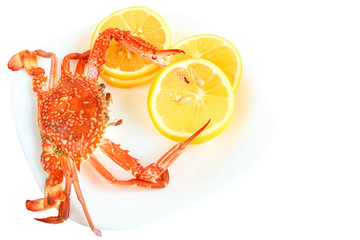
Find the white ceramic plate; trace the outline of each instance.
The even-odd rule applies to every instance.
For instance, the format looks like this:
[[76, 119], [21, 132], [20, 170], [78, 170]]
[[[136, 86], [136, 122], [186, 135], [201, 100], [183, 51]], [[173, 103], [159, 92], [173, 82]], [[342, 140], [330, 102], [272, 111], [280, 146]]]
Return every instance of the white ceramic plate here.
[[[245, 63], [241, 82], [236, 94], [235, 110], [231, 124], [223, 133], [216, 138], [204, 144], [189, 146], [187, 150], [170, 168], [170, 183], [167, 188], [155, 190], [112, 185], [107, 182], [86, 163], [83, 164], [79, 175], [81, 188], [91, 216], [96, 226], [101, 229], [118, 229], [134, 227], [159, 220], [195, 203], [201, 199], [222, 188], [241, 175], [260, 158], [270, 140], [272, 126], [266, 106], [261, 96], [260, 90]], [[121, 118], [125, 121], [121, 126], [108, 128], [105, 136], [117, 143], [121, 143], [123, 148], [130, 150], [132, 155], [140, 159], [142, 164], [146, 165], [154, 161], [175, 144], [157, 132], [152, 123], [147, 111], [146, 102], [149, 84], [142, 86], [130, 89], [118, 89], [107, 85], [107, 91], [111, 92], [113, 99], [111, 118]], [[13, 110], [17, 131], [24, 153], [39, 186], [43, 190], [46, 175], [40, 164], [41, 144], [36, 117], [37, 113], [37, 103], [31, 88], [31, 77], [23, 71], [19, 71], [14, 78], [12, 96]], [[61, 61], [63, 56], [72, 52], [81, 52], [88, 49], [95, 25], [81, 29], [41, 47], [43, 50], [55, 52]], [[72, 190], [70, 219], [82, 224], [88, 225], [74, 192]], [[129, 178], [128, 174], [97, 151], [100, 160], [119, 178]], [[173, 41], [186, 36], [199, 33], [195, 31], [184, 34], [180, 33]], [[49, 65], [48, 61], [42, 60], [41, 64]], [[43, 212], [40, 217], [47, 216]]]

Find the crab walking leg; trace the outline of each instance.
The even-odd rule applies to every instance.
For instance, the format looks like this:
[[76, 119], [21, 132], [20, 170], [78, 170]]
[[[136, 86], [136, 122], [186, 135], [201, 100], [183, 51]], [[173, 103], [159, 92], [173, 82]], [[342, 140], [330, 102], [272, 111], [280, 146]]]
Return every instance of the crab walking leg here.
[[57, 67], [57, 58], [55, 54], [51, 52], [47, 52], [42, 50], [28, 51], [30, 50], [25, 50], [16, 54], [9, 60], [8, 64], [8, 68], [14, 71], [19, 70], [23, 68], [26, 70], [29, 75], [34, 76], [33, 84], [35, 82], [42, 86], [45, 83], [47, 79], [44, 75], [45, 71], [38, 66], [37, 55], [46, 58], [51, 58], [51, 62], [49, 82], [49, 88], [55, 87], [55, 82]]
[[60, 202], [64, 201], [65, 199], [64, 191], [60, 185], [53, 185], [49, 183], [49, 179], [47, 179], [45, 185], [44, 198], [33, 200], [27, 200], [26, 203], [26, 207], [28, 210], [36, 212], [41, 211], [47, 210], [54, 207]]
[[[8, 68], [14, 71], [19, 70], [23, 68], [26, 70], [29, 75], [33, 76], [32, 82], [33, 90], [38, 96], [43, 92], [42, 88], [46, 83], [49, 79], [44, 75], [45, 71], [42, 67], [38, 67], [37, 54], [38, 53], [42, 56], [52, 56], [52, 66], [50, 71], [52, 75], [53, 75], [56, 70], [55, 64], [57, 60], [55, 54], [46, 54], [46, 52], [40, 50], [34, 51], [25, 50], [16, 54], [9, 60], [8, 64]], [[54, 82], [55, 76], [52, 77]]]
[[95, 81], [97, 80], [99, 75], [101, 71], [101, 67], [105, 62], [106, 53], [109, 46], [109, 43], [112, 38], [119, 42], [123, 46], [138, 55], [156, 64], [161, 67], [167, 66], [167, 62], [164, 59], [164, 57], [177, 53], [184, 53], [184, 51], [179, 49], [174, 49], [160, 50], [151, 44], [140, 38], [131, 34], [129, 31], [125, 31], [117, 28], [108, 28], [100, 34], [95, 42], [89, 58], [88, 76]]
[[78, 199], [82, 207], [87, 220], [90, 227], [94, 233], [98, 236], [102, 236], [102, 234], [100, 230], [96, 228], [95, 227], [93, 223], [89, 213], [83, 196], [81, 190], [79, 183], [79, 180], [77, 174], [76, 167], [74, 161], [71, 160], [69, 163], [70, 170], [72, 175], [72, 182]]
[[[26, 200], [26, 208], [31, 211], [41, 211], [49, 209], [54, 207], [60, 203], [58, 210], [58, 216], [53, 216], [45, 218], [36, 218], [34, 219], [45, 223], [55, 224], [61, 223], [68, 219], [70, 211], [70, 203], [71, 181], [71, 174], [68, 167], [66, 167], [66, 163], [67, 159], [63, 159], [62, 163], [61, 163], [63, 171], [56, 169], [51, 172], [49, 177], [46, 181], [45, 185], [44, 198], [31, 201], [32, 200]], [[61, 184], [63, 177], [63, 172], [65, 176], [65, 189], [63, 190], [60, 184]]]
[[58, 60], [55, 54], [55, 53], [43, 51], [44, 50], [37, 50], [35, 51], [37, 55], [46, 58], [51, 58], [51, 62], [49, 78], [49, 89], [52, 89], [56, 84], [56, 76]]
[[90, 50], [89, 50], [85, 52], [79, 56], [80, 59], [79, 60], [76, 67], [75, 73], [80, 74], [78, 75], [83, 75], [85, 71], [85, 66], [88, 62], [88, 59], [90, 55]]
[[67, 55], [63, 58], [63, 61], [61, 66], [62, 76], [64, 76], [68, 73], [70, 72], [70, 60], [79, 60], [76, 68], [75, 73], [80, 74], [78, 75], [83, 75], [83, 74], [85, 70], [85, 66], [88, 61], [89, 56], [90, 54], [90, 50], [87, 51], [81, 54], [79, 53], [71, 53]]
[[[67, 220], [69, 216], [70, 210], [70, 200], [71, 182], [71, 178], [69, 175], [65, 174], [66, 175], [65, 182], [65, 189], [63, 193], [64, 199], [60, 204], [58, 210], [58, 216], [53, 216], [45, 218], [36, 218], [34, 219], [45, 223], [55, 224], [60, 223], [61, 223]], [[32, 210], [30, 209], [28, 208], [28, 210]], [[28, 205], [28, 200], [27, 203]]]
[[[100, 146], [101, 150], [116, 163], [137, 178], [136, 180], [132, 179], [127, 184], [123, 181], [119, 181], [114, 178], [109, 171], [108, 171], [97, 161], [95, 157], [91, 157], [90, 164], [103, 176], [111, 182], [114, 182], [125, 185], [133, 184], [137, 185], [141, 187], [154, 187], [158, 188], [166, 186], [169, 180], [169, 177], [163, 174], [168, 174], [167, 170], [172, 163], [181, 155], [190, 142], [196, 138], [207, 126], [209, 124], [210, 120], [208, 122], [190, 137], [186, 140], [175, 145], [158, 160], [154, 163], [146, 167], [141, 166], [136, 159], [129, 155], [127, 150], [120, 149], [120, 145], [116, 144], [109, 140], [105, 140]], [[150, 184], [155, 182], [155, 185]]]

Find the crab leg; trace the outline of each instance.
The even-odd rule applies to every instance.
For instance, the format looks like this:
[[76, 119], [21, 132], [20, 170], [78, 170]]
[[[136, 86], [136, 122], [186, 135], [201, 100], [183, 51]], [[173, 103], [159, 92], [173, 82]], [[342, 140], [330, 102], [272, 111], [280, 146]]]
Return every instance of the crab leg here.
[[88, 59], [80, 59], [77, 64], [75, 72], [76, 73], [82, 76], [84, 74], [85, 70], [85, 66], [88, 61]]
[[[70, 192], [71, 188], [68, 186], [71, 186], [71, 179], [68, 175], [66, 178], [66, 186], [67, 186], [63, 192], [62, 191], [63, 199], [59, 206], [58, 212], [58, 216], [52, 216], [45, 218], [36, 218], [34, 219], [45, 223], [56, 224], [61, 223], [67, 220], [69, 216], [70, 210]], [[33, 210], [27, 205], [31, 202], [28, 201], [26, 202], [28, 210]], [[59, 186], [61, 185], [56, 185]], [[46, 192], [45, 195], [46, 197]]]
[[95, 227], [93, 223], [89, 213], [83, 196], [80, 188], [78, 176], [77, 175], [75, 163], [72, 160], [69, 164], [70, 169], [72, 176], [72, 182], [78, 199], [82, 207], [89, 225], [93, 232], [98, 236], [102, 236], [102, 234], [100, 230], [96, 228]]
[[[57, 169], [51, 171], [50, 175], [45, 184], [44, 198], [31, 201], [32, 200], [26, 200], [26, 208], [31, 211], [41, 211], [49, 209], [56, 206], [59, 202], [58, 216], [53, 216], [45, 218], [36, 218], [34, 219], [42, 222], [54, 224], [61, 223], [68, 219], [70, 210], [70, 203], [71, 181], [71, 176], [69, 170], [66, 166], [66, 158], [62, 163], [63, 171]], [[60, 185], [63, 179], [63, 172], [65, 173], [65, 188], [64, 191]]]
[[37, 55], [46, 58], [51, 58], [51, 64], [49, 82], [49, 88], [54, 87], [56, 83], [55, 81], [57, 65], [57, 58], [55, 54], [50, 52], [46, 52], [42, 50], [38, 50], [34, 51], [25, 50], [16, 54], [9, 60], [8, 64], [8, 68], [14, 71], [20, 70], [20, 69], [24, 68], [30, 75], [34, 77], [32, 81], [33, 87], [34, 92], [36, 92], [38, 96], [42, 92], [42, 88], [47, 81], [47, 79], [44, 75], [46, 70], [38, 66]]
[[179, 49], [175, 49], [159, 50], [154, 46], [142, 39], [136, 36], [132, 35], [129, 31], [125, 31], [117, 28], [108, 28], [100, 34], [95, 42], [89, 58], [88, 76], [95, 81], [97, 80], [100, 73], [101, 66], [105, 63], [105, 58], [107, 49], [108, 49], [110, 40], [113, 38], [117, 41], [123, 46], [138, 55], [156, 64], [161, 67], [167, 66], [167, 62], [164, 59], [164, 57], [177, 53], [184, 53], [184, 51]]
[[62, 67], [61, 65], [62, 76], [64, 76], [70, 72], [70, 60], [79, 60], [76, 68], [75, 73], [81, 75], [83, 74], [85, 70], [85, 66], [88, 61], [89, 56], [90, 54], [90, 50], [87, 51], [81, 54], [79, 53], [71, 53], [67, 55], [63, 58]]
[[33, 200], [27, 200], [26, 203], [26, 208], [31, 211], [35, 211], [35, 212], [47, 210], [54, 207], [60, 202], [65, 200], [65, 196], [63, 190], [60, 185], [53, 185], [49, 183], [49, 179], [47, 179], [45, 185], [44, 198]]
[[116, 144], [109, 140], [105, 140], [100, 146], [100, 149], [110, 158], [116, 163], [137, 178], [131, 179], [126, 181], [118, 180], [107, 170], [97, 160], [94, 156], [90, 156], [90, 164], [104, 177], [110, 182], [123, 185], [136, 185], [142, 187], [160, 188], [166, 186], [169, 180], [168, 173], [168, 168], [182, 153], [191, 141], [193, 140], [206, 128], [210, 121], [210, 119], [206, 124], [190, 137], [186, 140], [175, 145], [158, 160], [154, 163], [146, 167], [141, 166], [137, 159], [129, 155], [127, 150], [120, 149], [120, 145]]
[[135, 178], [127, 180], [121, 180], [117, 179], [99, 162], [96, 157], [92, 155], [88, 160], [92, 167], [93, 167], [108, 181], [113, 184], [126, 185], [133, 185], [146, 188], [161, 188], [166, 187], [169, 181], [169, 175], [168, 170], [164, 171], [160, 176], [160, 177], [156, 179], [156, 182], [150, 182], [137, 178]]
[[47, 52], [42, 50], [37, 50], [35, 51], [37, 55], [46, 58], [51, 58], [50, 74], [49, 77], [49, 89], [53, 88], [56, 84], [56, 76], [57, 66], [58, 60], [55, 54], [51, 52]]

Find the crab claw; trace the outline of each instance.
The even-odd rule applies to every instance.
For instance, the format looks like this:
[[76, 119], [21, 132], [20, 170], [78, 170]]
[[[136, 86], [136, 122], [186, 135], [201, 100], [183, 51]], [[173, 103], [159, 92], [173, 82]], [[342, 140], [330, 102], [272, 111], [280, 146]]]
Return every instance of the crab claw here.
[[139, 37], [131, 34], [129, 31], [125, 31], [121, 29], [115, 28], [108, 28], [99, 34], [99, 35], [95, 42], [89, 58], [88, 67], [88, 77], [96, 81], [101, 71], [101, 67], [105, 62], [105, 58], [107, 49], [108, 49], [110, 40], [115, 39], [118, 43], [132, 52], [157, 65], [160, 67], [165, 67], [168, 63], [164, 58], [171, 55], [178, 53], [186, 53], [182, 50], [178, 49], [166, 49], [162, 50], [153, 45]]
[[164, 67], [168, 65], [168, 63], [164, 58], [168, 56], [173, 55], [177, 53], [181, 53], [185, 54], [185, 52], [183, 50], [179, 49], [167, 49], [163, 50], [156, 50], [154, 55], [153, 53], [150, 59], [149, 58], [145, 56], [143, 57], [149, 60], [154, 63], [160, 67]]
[[[145, 59], [150, 61], [160, 67], [164, 67], [168, 65], [168, 62], [164, 58], [171, 55], [178, 53], [186, 53], [180, 49], [159, 49], [150, 43], [139, 37], [135, 35], [133, 35], [129, 32], [114, 28], [109, 28], [103, 32], [109, 31], [107, 32], [112, 36], [122, 45], [129, 50], [142, 57]], [[119, 35], [122, 36], [118, 38]]]

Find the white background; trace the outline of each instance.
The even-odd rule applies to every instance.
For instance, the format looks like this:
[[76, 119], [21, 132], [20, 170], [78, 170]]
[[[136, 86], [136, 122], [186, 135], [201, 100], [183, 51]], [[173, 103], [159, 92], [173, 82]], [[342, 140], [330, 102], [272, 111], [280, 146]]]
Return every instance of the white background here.
[[[76, 238], [97, 239], [88, 228], [70, 221], [60, 225], [46, 225], [32, 219], [35, 215], [25, 209], [25, 200], [38, 197], [41, 193], [28, 166], [17, 138], [11, 111], [11, 81], [14, 75], [6, 66], [8, 59], [15, 53], [24, 49], [36, 49], [48, 42], [72, 31], [100, 20], [112, 12], [128, 6], [141, 5], [148, 7], [163, 15], [174, 13], [180, 14], [186, 19], [194, 18], [213, 27], [213, 33], [227, 38], [237, 46], [246, 67], [250, 69], [271, 109], [274, 128], [271, 142], [263, 158], [253, 167], [226, 188], [183, 211], [153, 224], [121, 231], [103, 231], [104, 239], [156, 239], [161, 236], [171, 239], [205, 239], [210, 238], [247, 239], [360, 239], [360, 165], [359, 160], [360, 132], [359, 97], [360, 83], [360, 16], [356, 1], [279, 1], [190, 1], [65, 1], [13, 1], [0, 5], [1, 29], [0, 59], [1, 89], [1, 166], [0, 170], [1, 184], [1, 209], [0, 226], [2, 239], [20, 239], [25, 236], [40, 239], [53, 239]], [[192, 24], [187, 19], [183, 24]]]

